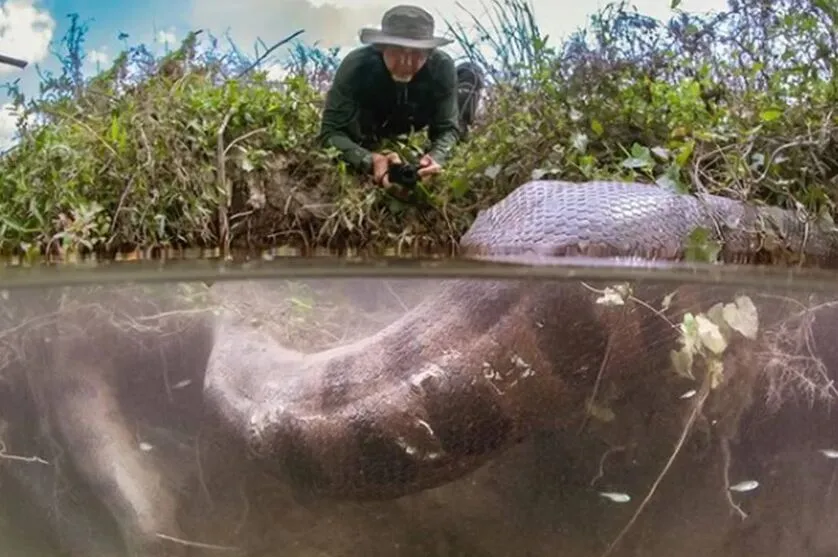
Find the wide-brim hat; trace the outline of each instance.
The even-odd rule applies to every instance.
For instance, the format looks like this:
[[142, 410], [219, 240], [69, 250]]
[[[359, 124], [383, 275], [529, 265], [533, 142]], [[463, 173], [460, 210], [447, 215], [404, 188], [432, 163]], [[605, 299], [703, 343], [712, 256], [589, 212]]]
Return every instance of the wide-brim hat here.
[[380, 29], [374, 28], [362, 28], [359, 34], [360, 41], [365, 44], [376, 44], [402, 46], [408, 48], [431, 49], [447, 45], [454, 42], [450, 39], [434, 35], [434, 20], [432, 15], [423, 9], [416, 6], [400, 5], [390, 9], [383, 15]]

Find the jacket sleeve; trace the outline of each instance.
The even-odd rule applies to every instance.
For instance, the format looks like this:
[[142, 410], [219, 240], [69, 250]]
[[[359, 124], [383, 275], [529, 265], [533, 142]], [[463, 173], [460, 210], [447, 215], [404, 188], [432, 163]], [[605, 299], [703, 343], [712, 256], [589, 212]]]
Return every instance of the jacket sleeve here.
[[444, 165], [460, 136], [459, 123], [456, 68], [452, 59], [447, 58], [442, 61], [438, 70], [439, 74], [437, 79], [440, 86], [440, 90], [433, 118], [429, 126], [428, 136], [431, 141], [431, 147], [428, 154], [440, 165]]
[[340, 64], [335, 74], [332, 85], [327, 93], [321, 120], [318, 142], [322, 147], [335, 147], [340, 151], [347, 163], [363, 171], [370, 171], [372, 164], [372, 153], [352, 140], [348, 132], [358, 114], [359, 109], [352, 83], [354, 75], [358, 68], [358, 59], [350, 54]]

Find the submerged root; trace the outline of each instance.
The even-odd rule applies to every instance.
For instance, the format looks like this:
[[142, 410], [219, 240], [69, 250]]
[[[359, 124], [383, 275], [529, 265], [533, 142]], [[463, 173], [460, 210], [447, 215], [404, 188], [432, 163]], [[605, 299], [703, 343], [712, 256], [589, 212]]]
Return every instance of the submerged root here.
[[838, 390], [821, 353], [825, 348], [816, 346], [813, 327], [818, 311], [835, 310], [835, 303], [829, 303], [810, 308], [790, 317], [765, 334], [762, 351], [758, 354], [766, 384], [764, 397], [766, 406], [769, 411], [775, 412], [789, 400], [803, 399], [811, 408], [818, 403], [831, 403], [838, 395]]

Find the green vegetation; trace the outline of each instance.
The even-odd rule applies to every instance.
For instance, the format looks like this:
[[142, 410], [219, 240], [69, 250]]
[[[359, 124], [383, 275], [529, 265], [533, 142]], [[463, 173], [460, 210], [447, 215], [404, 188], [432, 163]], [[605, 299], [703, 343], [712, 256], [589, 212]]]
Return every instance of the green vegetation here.
[[[470, 43], [463, 28], [449, 28], [489, 75], [481, 119], [468, 142], [459, 146], [443, 177], [428, 184], [426, 205], [403, 204], [350, 174], [329, 153], [313, 148], [322, 96], [338, 61], [337, 53], [297, 46], [282, 81], [273, 80], [237, 48], [226, 52], [203, 34], [190, 34], [178, 50], [158, 59], [141, 46], [126, 50], [113, 66], [88, 81], [82, 78], [84, 26], [77, 19], [62, 43], [63, 73], [44, 77], [40, 96], [27, 99], [10, 87], [25, 116], [20, 122], [21, 144], [0, 159], [0, 250], [4, 253], [69, 253], [89, 250], [110, 252], [157, 246], [277, 246], [448, 251], [480, 208], [491, 204], [530, 178], [649, 180], [684, 192], [701, 190], [819, 212], [833, 212], [838, 158], [835, 107], [838, 0], [732, 0], [726, 12], [701, 18], [674, 11], [669, 22], [650, 20], [621, 5], [611, 5], [592, 18], [588, 26], [560, 44], [548, 44], [523, 0], [493, 0], [494, 24], [481, 30], [482, 43]], [[413, 137], [399, 148], [405, 154], [422, 138]], [[494, 57], [482, 57], [488, 45]]]

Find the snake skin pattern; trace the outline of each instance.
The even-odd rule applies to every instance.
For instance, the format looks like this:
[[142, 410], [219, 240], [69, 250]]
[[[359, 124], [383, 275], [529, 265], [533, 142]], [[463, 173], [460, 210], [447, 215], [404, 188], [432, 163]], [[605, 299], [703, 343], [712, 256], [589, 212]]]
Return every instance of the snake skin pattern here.
[[[580, 370], [595, 368], [604, 350], [611, 324], [594, 303], [594, 296], [576, 284], [528, 284], [520, 281], [486, 282], [467, 280], [447, 283], [442, 291], [378, 334], [344, 347], [313, 355], [279, 351], [269, 337], [223, 319], [207, 375], [207, 402], [237, 436], [248, 440], [253, 453], [300, 485], [336, 496], [381, 498], [398, 496], [434, 486], [465, 474], [528, 434], [544, 413], [535, 403], [581, 405], [581, 401], [568, 398], [573, 380], [588, 384]], [[695, 227], [707, 227], [714, 239], [724, 239], [720, 255], [723, 261], [743, 263], [785, 259], [832, 266], [838, 261], [838, 238], [799, 220], [794, 213], [775, 208], [751, 206], [722, 197], [681, 195], [653, 186], [611, 182], [575, 183], [535, 181], [525, 184], [497, 204], [480, 213], [460, 242], [466, 258], [522, 254], [640, 257], [672, 260], [683, 258], [685, 239]], [[646, 353], [642, 346], [635, 346], [638, 357]], [[275, 381], [280, 370], [286, 379]]]
[[[37, 411], [18, 429], [3, 438], [10, 451], [26, 454], [44, 419], [59, 438], [77, 476], [118, 526], [120, 540], [137, 556], [174, 555], [160, 550], [161, 534], [181, 538], [176, 519], [180, 503], [178, 489], [165, 483], [172, 473], [138, 448], [132, 423], [150, 422], [160, 428], [211, 431], [221, 439], [211, 450], [233, 464], [250, 460], [299, 489], [338, 498], [383, 499], [399, 497], [461, 478], [539, 429], [578, 426], [607, 352], [610, 376], [656, 373], [668, 363], [668, 349], [661, 349], [675, 334], [665, 321], [629, 306], [622, 320], [595, 300], [599, 295], [575, 281], [490, 280], [446, 280], [435, 294], [371, 337], [317, 353], [302, 353], [279, 346], [267, 329], [234, 312], [187, 314], [154, 295], [133, 303], [117, 288], [110, 294], [94, 293], [92, 305], [77, 301], [37, 350], [36, 372], [47, 366], [51, 371], [40, 392], [30, 395], [27, 374], [2, 401], [7, 409], [29, 397]], [[799, 220], [794, 212], [749, 205], [720, 197], [679, 195], [651, 185], [603, 182], [583, 183], [533, 181], [521, 186], [496, 205], [480, 213], [461, 241], [464, 257], [487, 258], [526, 254], [566, 257], [576, 255], [681, 259], [685, 252], [685, 238], [698, 226], [707, 228], [712, 238], [722, 241], [721, 260], [740, 263], [779, 262], [834, 266], [838, 261], [838, 240], [833, 230]], [[112, 548], [96, 544], [107, 535], [87, 535], [99, 521], [85, 500], [69, 494], [61, 495], [64, 512], [47, 512], [50, 526], [73, 557], [114, 555]], [[50, 482], [56, 477], [54, 468], [6, 462], [7, 471], [45, 511], [56, 504]], [[673, 304], [714, 304], [709, 288], [676, 297]], [[134, 320], [134, 327], [114, 326], [114, 312]], [[178, 391], [163, 389], [163, 375], [169, 384], [191, 385]]]
[[752, 205], [721, 196], [679, 194], [657, 186], [633, 183], [611, 182], [574, 183], [547, 181], [534, 181], [523, 185], [495, 205], [480, 213], [460, 242], [465, 256], [535, 254], [553, 256], [601, 256], [675, 260], [683, 259], [685, 241], [694, 229], [701, 227], [710, 231], [710, 239], [724, 242], [719, 257], [726, 263], [754, 263], [779, 252], [791, 258], [801, 258], [823, 268], [838, 265], [838, 237], [818, 224], [805, 222], [794, 212], [775, 207]]

